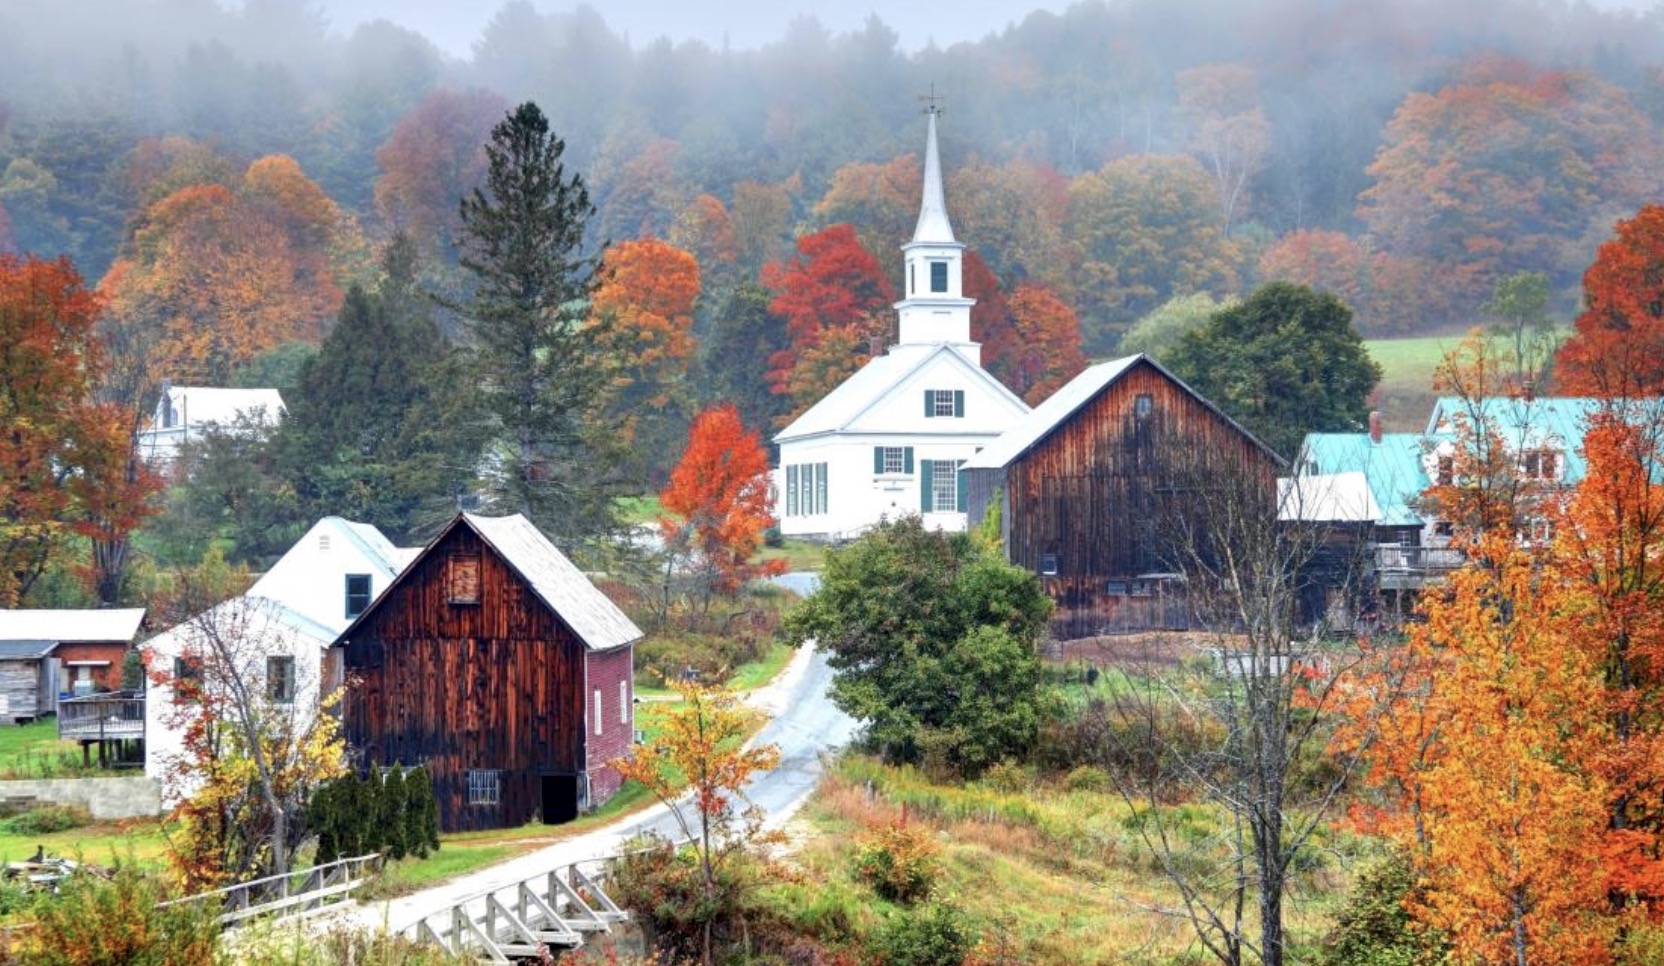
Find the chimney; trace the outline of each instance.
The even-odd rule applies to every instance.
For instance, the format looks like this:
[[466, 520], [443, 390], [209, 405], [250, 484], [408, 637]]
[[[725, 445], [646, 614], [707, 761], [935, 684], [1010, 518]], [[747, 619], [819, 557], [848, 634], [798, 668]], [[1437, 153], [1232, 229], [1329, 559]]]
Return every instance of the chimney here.
[[885, 340], [883, 335], [875, 334], [868, 337], [868, 343], [869, 357], [876, 358], [883, 354], [885, 350]]
[[1382, 419], [1379, 411], [1370, 411], [1368, 419], [1368, 430], [1371, 443], [1378, 445], [1382, 442], [1383, 435], [1382, 426]]

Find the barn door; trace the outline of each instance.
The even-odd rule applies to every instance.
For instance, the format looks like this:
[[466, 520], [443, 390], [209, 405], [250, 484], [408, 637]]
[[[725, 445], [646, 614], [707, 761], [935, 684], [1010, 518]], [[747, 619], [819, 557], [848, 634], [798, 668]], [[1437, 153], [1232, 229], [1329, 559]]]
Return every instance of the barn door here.
[[541, 775], [542, 817], [545, 824], [562, 824], [576, 819], [578, 814], [578, 775]]

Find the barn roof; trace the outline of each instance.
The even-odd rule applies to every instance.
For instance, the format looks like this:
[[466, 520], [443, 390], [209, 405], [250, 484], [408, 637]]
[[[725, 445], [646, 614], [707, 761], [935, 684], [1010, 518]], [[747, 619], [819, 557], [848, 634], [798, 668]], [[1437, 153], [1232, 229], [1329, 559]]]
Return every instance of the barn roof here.
[[519, 514], [501, 517], [487, 517], [464, 513], [463, 519], [512, 567], [525, 579], [539, 597], [593, 650], [606, 650], [641, 639], [643, 632], [525, 517]]
[[1067, 420], [1140, 362], [1148, 364], [1262, 448], [1280, 464], [1282, 460], [1233, 420], [1149, 357], [1141, 353], [1090, 366], [1059, 389], [999, 437], [963, 465], [962, 469], [1001, 469], [1021, 458]]
[[131, 643], [146, 612], [143, 608], [123, 609], [40, 609], [0, 610], [0, 640], [43, 640], [88, 643]]

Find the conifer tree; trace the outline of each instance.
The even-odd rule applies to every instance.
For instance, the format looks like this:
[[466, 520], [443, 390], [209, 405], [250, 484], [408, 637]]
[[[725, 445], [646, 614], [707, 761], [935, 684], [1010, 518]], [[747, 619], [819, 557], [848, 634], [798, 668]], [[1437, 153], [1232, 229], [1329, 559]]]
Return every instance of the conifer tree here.
[[461, 201], [461, 264], [473, 277], [472, 297], [459, 306], [475, 344], [482, 400], [499, 438], [485, 492], [491, 510], [523, 513], [567, 550], [617, 526], [610, 485], [609, 458], [590, 419], [611, 376], [603, 365], [604, 324], [585, 319], [604, 245], [586, 252], [585, 229], [595, 210], [581, 175], [566, 175], [562, 157], [565, 148], [536, 104], [527, 101], [495, 126], [485, 149], [488, 167], [485, 183]]

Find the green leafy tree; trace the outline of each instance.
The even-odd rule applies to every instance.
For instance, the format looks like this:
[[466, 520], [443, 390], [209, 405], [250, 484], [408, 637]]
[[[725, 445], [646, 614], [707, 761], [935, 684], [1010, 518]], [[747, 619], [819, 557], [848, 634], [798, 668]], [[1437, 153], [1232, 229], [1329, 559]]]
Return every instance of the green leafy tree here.
[[479, 417], [461, 354], [443, 338], [425, 300], [415, 291], [416, 255], [414, 244], [401, 234], [391, 243], [384, 265], [384, 278], [377, 292], [352, 287], [321, 351], [301, 366], [298, 391], [289, 396], [288, 413], [276, 441], [281, 461], [306, 518], [335, 514], [375, 524], [398, 543], [417, 541], [454, 512], [457, 496], [471, 486], [479, 451]]
[[1239, 304], [1236, 298], [1216, 299], [1203, 291], [1173, 298], [1139, 320], [1123, 336], [1119, 349], [1120, 354], [1144, 353], [1160, 361], [1165, 360], [1182, 339], [1190, 332], [1201, 329], [1216, 312]]
[[820, 590], [787, 616], [785, 631], [793, 641], [814, 639], [830, 653], [830, 664], [838, 672], [831, 693], [838, 706], [867, 724], [869, 740], [891, 761], [920, 761], [974, 774], [1004, 757], [1023, 752], [1035, 737], [1044, 714], [1037, 643], [1052, 606], [1032, 573], [1006, 563], [998, 551], [964, 535], [927, 530], [917, 516], [910, 516], [878, 526], [854, 544], [829, 554]]
[[716, 313], [709, 335], [702, 341], [696, 371], [698, 396], [705, 400], [725, 400], [735, 404], [746, 426], [772, 427], [789, 407], [789, 399], [772, 392], [762, 370], [761, 362], [786, 349], [790, 345], [785, 319], [769, 310], [773, 295], [760, 285], [748, 282], [737, 286], [721, 310]]
[[473, 277], [473, 296], [458, 306], [475, 341], [481, 402], [493, 421], [499, 441], [485, 491], [490, 510], [521, 512], [567, 549], [616, 528], [608, 451], [597, 444], [604, 433], [589, 420], [610, 374], [602, 362], [603, 326], [586, 320], [602, 252], [585, 250], [585, 227], [595, 211], [581, 174], [565, 175], [564, 146], [537, 105], [527, 101], [496, 125], [485, 148], [488, 166], [484, 187], [474, 189], [461, 203], [461, 264]]
[[1532, 376], [1546, 364], [1551, 354], [1549, 350], [1553, 335], [1553, 323], [1548, 313], [1551, 296], [1551, 286], [1549, 276], [1543, 272], [1521, 271], [1499, 278], [1494, 286], [1492, 298], [1482, 306], [1483, 311], [1495, 319], [1493, 329], [1512, 338], [1515, 356], [1516, 372], [1521, 379]]
[[1291, 457], [1306, 433], [1357, 429], [1367, 421], [1368, 398], [1382, 374], [1351, 323], [1351, 311], [1339, 298], [1298, 285], [1278, 281], [1261, 287], [1241, 303], [1214, 314], [1205, 326], [1184, 336], [1165, 361], [1174, 374], [1225, 411], [1278, 453]]

